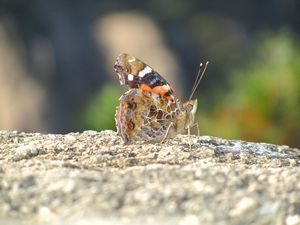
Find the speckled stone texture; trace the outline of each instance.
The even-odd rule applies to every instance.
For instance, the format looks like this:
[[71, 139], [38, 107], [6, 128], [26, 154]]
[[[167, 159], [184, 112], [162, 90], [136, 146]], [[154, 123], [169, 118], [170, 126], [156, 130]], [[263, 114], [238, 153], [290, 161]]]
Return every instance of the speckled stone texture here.
[[205, 136], [191, 136], [192, 149], [190, 149], [188, 136], [181, 135], [162, 144], [150, 144], [138, 143], [134, 145], [123, 145], [114, 131], [73, 133], [62, 135], [12, 132], [0, 131], [0, 224], [141, 224], [145, 225], [150, 224], [235, 224], [300, 224], [300, 150], [286, 146], [279, 146], [270, 144], [228, 140]]

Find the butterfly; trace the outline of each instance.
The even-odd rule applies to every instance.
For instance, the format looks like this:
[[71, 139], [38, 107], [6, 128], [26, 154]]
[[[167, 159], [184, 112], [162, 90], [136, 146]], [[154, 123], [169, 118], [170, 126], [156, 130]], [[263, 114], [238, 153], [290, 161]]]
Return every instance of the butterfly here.
[[193, 95], [197, 88], [206, 70], [208, 63], [200, 64], [200, 68], [193, 87], [189, 100], [184, 103], [178, 98], [174, 89], [163, 77], [149, 66], [137, 58], [125, 53], [118, 55], [114, 68], [117, 74], [121, 85], [129, 86], [129, 90], [122, 95], [119, 100], [119, 105], [116, 110], [115, 118], [117, 130], [117, 133], [122, 139], [125, 144], [132, 143], [136, 141], [154, 142], [164, 142], [167, 138], [171, 138], [179, 134], [190, 133], [191, 127], [195, 126], [195, 116], [197, 108], [197, 99], [192, 100]]

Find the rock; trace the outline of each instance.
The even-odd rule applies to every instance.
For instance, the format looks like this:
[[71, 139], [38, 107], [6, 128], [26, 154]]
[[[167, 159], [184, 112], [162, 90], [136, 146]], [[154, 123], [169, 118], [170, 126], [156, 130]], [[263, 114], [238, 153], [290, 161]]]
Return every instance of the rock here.
[[152, 144], [138, 143], [134, 145], [123, 145], [114, 131], [88, 131], [63, 135], [12, 132], [0, 131], [0, 224], [17, 224], [23, 222], [34, 224], [140, 224], [282, 224], [299, 224], [300, 192], [300, 149], [264, 143], [254, 143], [237, 140], [236, 141], [206, 136], [191, 136], [192, 150], [187, 136], [181, 135], [162, 144]]
[[38, 155], [39, 151], [39, 149], [33, 144], [30, 143], [27, 145], [20, 146], [15, 149], [15, 153], [12, 158], [13, 160], [18, 161], [23, 159], [27, 159], [35, 156]]

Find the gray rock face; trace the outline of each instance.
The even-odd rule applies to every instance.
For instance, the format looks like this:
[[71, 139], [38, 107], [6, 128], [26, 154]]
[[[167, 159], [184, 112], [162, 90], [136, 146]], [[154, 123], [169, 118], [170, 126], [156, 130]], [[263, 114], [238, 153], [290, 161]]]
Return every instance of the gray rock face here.
[[179, 136], [162, 144], [147, 144], [123, 145], [113, 131], [74, 133], [63, 135], [9, 132], [1, 131], [0, 137], [0, 224], [17, 224], [21, 222], [26, 224], [193, 224], [300, 224], [300, 150], [271, 144], [224, 140], [219, 138], [204, 136], [199, 137], [191, 136], [192, 149], [189, 148], [189, 140], [187, 136]]

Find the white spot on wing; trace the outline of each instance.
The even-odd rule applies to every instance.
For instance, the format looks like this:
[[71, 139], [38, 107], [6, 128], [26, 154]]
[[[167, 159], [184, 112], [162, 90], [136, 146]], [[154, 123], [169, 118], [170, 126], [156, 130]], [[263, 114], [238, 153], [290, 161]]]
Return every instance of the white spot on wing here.
[[130, 74], [128, 74], [128, 79], [129, 81], [133, 81], [134, 79], [134, 75]]
[[130, 59], [128, 59], [128, 63], [129, 61], [130, 63], [136, 61], [136, 59], [134, 58]]
[[142, 70], [140, 71], [138, 75], [139, 77], [143, 77], [147, 74], [153, 71], [152, 70], [149, 66], [147, 66]]

